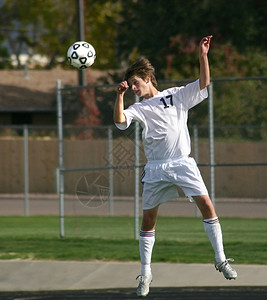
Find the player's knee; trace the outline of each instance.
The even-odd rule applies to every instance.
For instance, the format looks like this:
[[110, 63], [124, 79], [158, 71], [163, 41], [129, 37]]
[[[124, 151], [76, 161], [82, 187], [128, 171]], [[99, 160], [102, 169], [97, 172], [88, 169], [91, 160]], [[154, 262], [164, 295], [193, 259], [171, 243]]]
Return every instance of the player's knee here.
[[194, 197], [194, 199], [197, 205], [201, 212], [204, 219], [209, 218], [215, 217], [216, 215], [215, 209], [213, 204], [211, 200], [208, 196], [196, 196], [198, 197]]
[[142, 226], [142, 230], [145, 231], [150, 231], [154, 229], [155, 229], [156, 219], [153, 215], [151, 215], [147, 214], [143, 216]]
[[210, 205], [208, 204], [203, 206], [201, 211], [202, 213], [203, 218], [205, 219], [212, 218], [217, 216], [213, 205]]

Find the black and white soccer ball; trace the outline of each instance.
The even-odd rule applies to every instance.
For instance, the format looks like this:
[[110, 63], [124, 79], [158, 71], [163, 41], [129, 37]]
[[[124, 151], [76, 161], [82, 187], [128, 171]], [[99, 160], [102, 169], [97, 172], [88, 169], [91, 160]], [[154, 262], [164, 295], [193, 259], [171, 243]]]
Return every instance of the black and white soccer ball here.
[[92, 66], [96, 58], [96, 52], [93, 46], [87, 42], [83, 41], [78, 41], [76, 42], [70, 46], [67, 52], [67, 57], [70, 64], [74, 67], [78, 69], [84, 69], [89, 67]]

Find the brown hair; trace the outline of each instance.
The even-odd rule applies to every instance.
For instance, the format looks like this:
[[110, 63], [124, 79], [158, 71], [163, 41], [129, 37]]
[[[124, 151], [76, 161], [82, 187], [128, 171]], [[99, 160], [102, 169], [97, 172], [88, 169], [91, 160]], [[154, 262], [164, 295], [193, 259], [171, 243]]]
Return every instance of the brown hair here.
[[149, 77], [151, 78], [151, 81], [154, 87], [157, 88], [157, 81], [155, 77], [155, 70], [153, 66], [151, 64], [148, 59], [144, 58], [141, 58], [138, 60], [126, 70], [125, 76], [124, 78], [127, 82], [131, 77], [136, 76], [137, 76], [145, 80]]

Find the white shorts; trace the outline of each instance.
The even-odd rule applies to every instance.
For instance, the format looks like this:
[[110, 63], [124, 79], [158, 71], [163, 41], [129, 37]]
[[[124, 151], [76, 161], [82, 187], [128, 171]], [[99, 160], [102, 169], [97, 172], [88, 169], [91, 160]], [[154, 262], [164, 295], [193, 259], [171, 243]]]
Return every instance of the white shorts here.
[[171, 199], [179, 197], [177, 187], [178, 185], [183, 191], [185, 195], [191, 199], [192, 196], [208, 195], [208, 192], [201, 175], [196, 163], [193, 158], [187, 156], [175, 159], [164, 161], [157, 161], [149, 162], [146, 164], [142, 178], [142, 182], [144, 183], [142, 199], [143, 203], [143, 210], [151, 209]]

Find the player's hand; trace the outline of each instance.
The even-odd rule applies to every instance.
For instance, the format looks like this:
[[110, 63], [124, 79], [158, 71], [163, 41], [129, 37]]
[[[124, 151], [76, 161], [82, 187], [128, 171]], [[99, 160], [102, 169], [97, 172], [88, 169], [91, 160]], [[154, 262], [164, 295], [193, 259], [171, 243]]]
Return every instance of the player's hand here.
[[127, 81], [124, 81], [120, 83], [117, 88], [117, 92], [120, 94], [124, 93], [124, 91], [125, 93], [128, 88], [129, 90], [129, 87]]
[[204, 37], [200, 42], [200, 55], [207, 54], [209, 52], [210, 42], [213, 36], [211, 34], [210, 36]]

